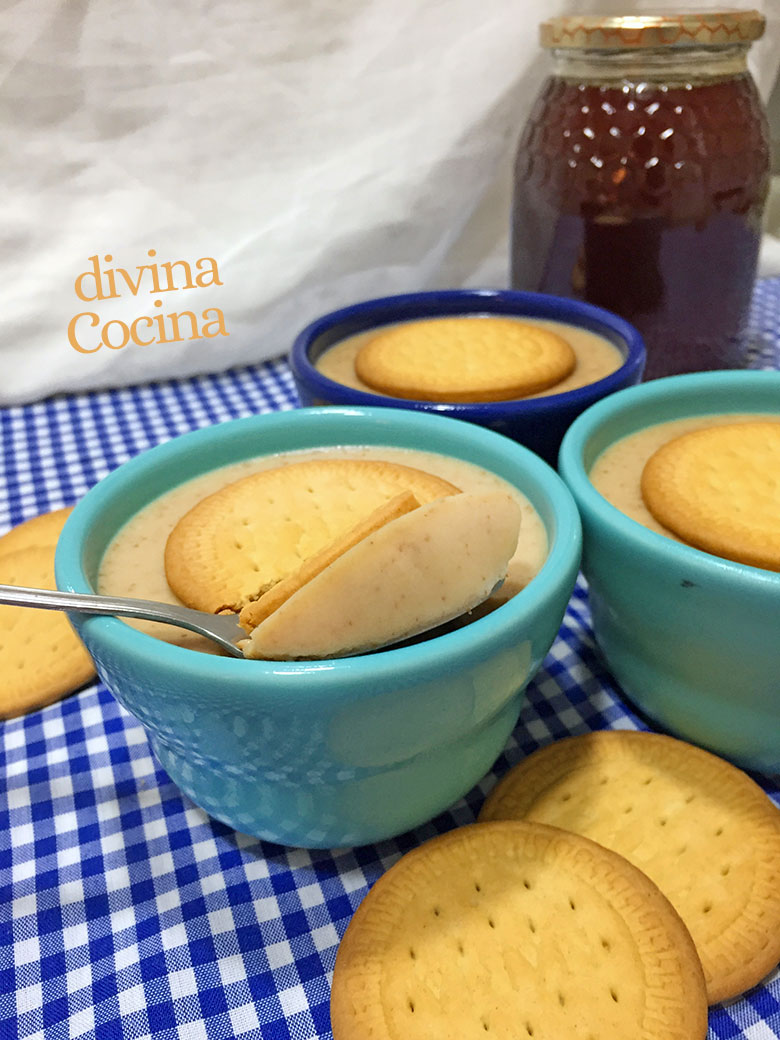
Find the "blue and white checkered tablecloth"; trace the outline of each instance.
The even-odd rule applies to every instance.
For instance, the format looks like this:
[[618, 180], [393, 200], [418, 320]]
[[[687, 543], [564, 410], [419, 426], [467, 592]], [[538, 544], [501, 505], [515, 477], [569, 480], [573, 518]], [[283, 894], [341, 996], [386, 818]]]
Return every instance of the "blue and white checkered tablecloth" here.
[[[643, 726], [603, 667], [594, 646], [585, 591], [578, 585], [553, 648], [530, 687], [518, 726], [492, 774], [451, 810], [420, 829], [374, 847], [311, 852], [264, 843], [218, 824], [181, 794], [154, 758], [141, 725], [97, 682], [55, 706], [0, 724], [0, 1040], [73, 1040], [82, 1036], [99, 1040], [224, 1040], [235, 1037], [287, 1040], [329, 1039], [329, 983], [339, 938], [368, 887], [403, 852], [435, 834], [473, 820], [493, 779], [530, 751], [552, 739], [593, 729]], [[222, 374], [120, 390], [67, 396], [0, 411], [0, 530], [38, 513], [74, 502], [107, 472], [140, 451], [192, 428], [256, 412], [296, 407], [296, 398], [286, 363], [276, 361]], [[711, 1009], [709, 1039], [780, 1040], [780, 976], [776, 974], [741, 1000]], [[753, 307], [751, 367], [780, 368], [780, 278], [758, 285]], [[764, 789], [780, 804], [780, 780], [757, 776]]]

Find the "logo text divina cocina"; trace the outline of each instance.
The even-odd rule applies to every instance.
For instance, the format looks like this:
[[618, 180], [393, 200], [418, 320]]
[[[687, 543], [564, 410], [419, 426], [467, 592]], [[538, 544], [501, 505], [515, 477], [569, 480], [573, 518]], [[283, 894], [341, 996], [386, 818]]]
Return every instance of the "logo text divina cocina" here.
[[[81, 353], [93, 353], [104, 347], [117, 350], [132, 344], [144, 346], [228, 336], [222, 311], [216, 307], [205, 308], [199, 316], [192, 310], [163, 312], [163, 299], [156, 299], [153, 304], [156, 313], [140, 315], [129, 322], [113, 318], [104, 322], [96, 310], [85, 310], [75, 315], [68, 324], [68, 339], [72, 348]], [[76, 295], [86, 303], [118, 299], [128, 293], [135, 297], [148, 294], [154, 295], [190, 289], [222, 285], [215, 259], [208, 257], [199, 258], [192, 264], [185, 260], [156, 262], [156, 250], [151, 249], [146, 252], [151, 261], [129, 270], [112, 264], [114, 256], [107, 254], [101, 259], [96, 255], [89, 257], [89, 268], [78, 275], [74, 284]]]

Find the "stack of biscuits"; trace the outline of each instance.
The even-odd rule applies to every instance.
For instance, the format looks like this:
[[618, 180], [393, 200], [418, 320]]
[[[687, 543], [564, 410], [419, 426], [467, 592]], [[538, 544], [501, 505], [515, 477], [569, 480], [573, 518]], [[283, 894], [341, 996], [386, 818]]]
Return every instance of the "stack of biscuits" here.
[[433, 1037], [471, 1037], [609, 1040], [700, 1040], [707, 1036], [707, 1005], [735, 998], [762, 980], [780, 960], [780, 811], [745, 773], [708, 752], [671, 737], [644, 732], [612, 731], [566, 738], [537, 751], [509, 772], [487, 798], [477, 823], [451, 831], [402, 856], [370, 890], [348, 926], [336, 957], [331, 1003], [334, 1040], [426, 1040]]

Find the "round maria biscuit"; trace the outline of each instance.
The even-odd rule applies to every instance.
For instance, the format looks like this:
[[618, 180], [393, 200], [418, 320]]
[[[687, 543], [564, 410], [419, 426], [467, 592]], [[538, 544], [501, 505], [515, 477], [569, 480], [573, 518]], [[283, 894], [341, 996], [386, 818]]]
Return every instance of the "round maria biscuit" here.
[[348, 532], [380, 506], [405, 491], [410, 491], [421, 504], [460, 490], [446, 480], [412, 467], [377, 460], [324, 458], [279, 466], [250, 475], [201, 500], [176, 524], [165, 547], [165, 571], [170, 588], [187, 605], [211, 612], [227, 609], [237, 611], [283, 579], [296, 572], [305, 561]]
[[562, 739], [536, 752], [509, 771], [489, 796], [479, 820], [518, 819], [541, 822], [579, 833], [619, 853], [647, 874], [675, 906], [694, 939], [704, 971], [710, 1004], [734, 997], [758, 983], [780, 960], [780, 811], [748, 776], [734, 766], [704, 750], [665, 735], [627, 731], [606, 731]]
[[687, 930], [665, 897], [643, 874], [619, 856], [579, 836], [539, 824], [507, 821], [465, 826], [431, 840], [403, 856], [376, 883], [357, 910], [344, 935], [336, 957], [331, 998], [333, 1040], [428, 1040], [439, 1037], [488, 1037], [499, 1040], [581, 1037], [585, 1040], [703, 1040], [707, 1031], [706, 993], [700, 965]]
[[[3, 605], [0, 612], [0, 718], [11, 718], [48, 705], [80, 687], [94, 676], [93, 662], [63, 612]], [[56, 587], [54, 577], [54, 547], [31, 545], [0, 556], [0, 584], [52, 589]]]
[[709, 427], [684, 434], [666, 443], [647, 462], [640, 477], [643, 500], [656, 520], [684, 541], [701, 550], [738, 562], [780, 572], [780, 422], [757, 421]]
[[34, 516], [12, 528], [0, 537], [0, 556], [14, 551], [32, 546], [47, 546], [56, 545], [65, 522], [72, 511], [73, 507], [70, 506]]
[[394, 325], [372, 336], [359, 351], [355, 360], [355, 373], [367, 385], [386, 394], [406, 399], [461, 403], [497, 401], [520, 398], [552, 387], [571, 373], [577, 363], [574, 351], [565, 339], [545, 328], [506, 318], [488, 317], [451, 317], [425, 320]]

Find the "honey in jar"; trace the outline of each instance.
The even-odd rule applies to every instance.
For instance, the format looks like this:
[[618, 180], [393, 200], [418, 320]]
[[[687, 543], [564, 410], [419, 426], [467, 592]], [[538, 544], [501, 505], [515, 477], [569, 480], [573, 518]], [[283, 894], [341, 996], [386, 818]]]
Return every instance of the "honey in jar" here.
[[541, 43], [551, 50], [554, 64], [522, 134], [516, 158], [512, 237], [512, 287], [575, 297], [611, 310], [634, 324], [645, 338], [648, 355], [646, 379], [687, 371], [741, 367], [747, 348], [743, 333], [756, 273], [763, 210], [769, 185], [769, 147], [766, 117], [746, 60], [748, 48], [763, 32], [764, 19], [756, 10], [612, 17], [577, 16], [553, 18], [541, 26]]

